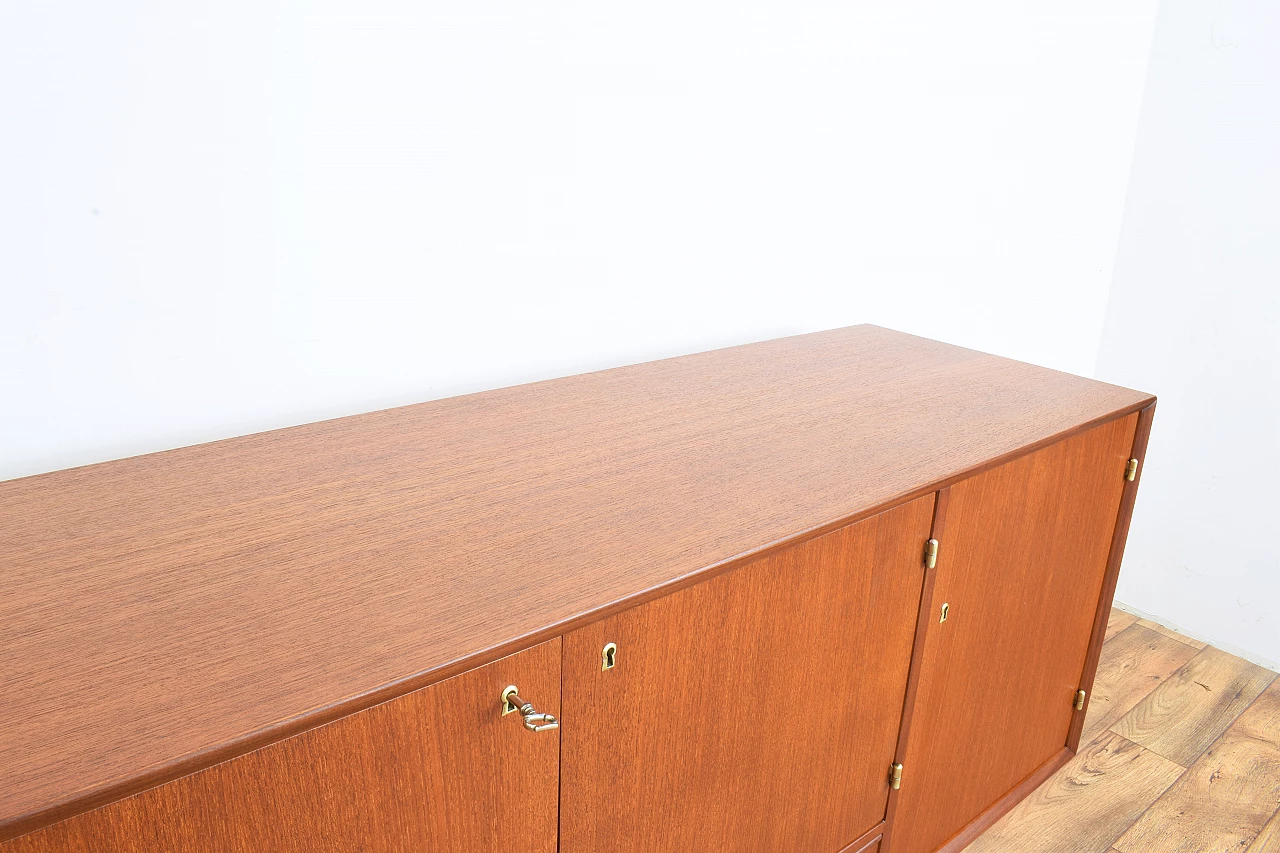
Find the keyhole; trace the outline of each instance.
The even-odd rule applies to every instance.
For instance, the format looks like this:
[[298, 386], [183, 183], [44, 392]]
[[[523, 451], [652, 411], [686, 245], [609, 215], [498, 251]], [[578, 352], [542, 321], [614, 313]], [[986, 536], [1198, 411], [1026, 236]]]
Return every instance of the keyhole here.
[[940, 623], [943, 623], [947, 621], [949, 612], [949, 603], [943, 603], [941, 608], [941, 612]]
[[616, 664], [617, 647], [615, 643], [610, 642], [603, 647], [602, 654], [602, 671], [612, 669]]

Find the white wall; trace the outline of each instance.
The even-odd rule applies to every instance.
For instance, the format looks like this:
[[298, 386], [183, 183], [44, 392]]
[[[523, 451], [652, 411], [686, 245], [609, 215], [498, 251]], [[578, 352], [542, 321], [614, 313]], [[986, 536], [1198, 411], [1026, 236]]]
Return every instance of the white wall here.
[[431, 2], [77, 2], [0, 0], [0, 479], [364, 410], [866, 320], [1087, 375], [1100, 339], [1155, 11], [1155, 0], [1101, 0], [1035, 5], [1011, 0], [824, 2]]
[[1097, 377], [1152, 391], [1160, 398], [1117, 597], [1125, 603], [1223, 647], [1244, 652], [1275, 669], [1280, 656], [1280, 499], [1280, 182], [1280, 4], [1268, 0], [1162, 0]]

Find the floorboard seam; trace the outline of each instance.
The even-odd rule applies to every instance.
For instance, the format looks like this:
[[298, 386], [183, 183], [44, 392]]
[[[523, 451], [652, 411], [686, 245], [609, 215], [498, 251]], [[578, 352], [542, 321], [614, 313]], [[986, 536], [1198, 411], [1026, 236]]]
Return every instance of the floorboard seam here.
[[[1096, 750], [1101, 741], [1114, 738], [1112, 749], [1128, 750], [1131, 746], [1137, 749], [1135, 760], [1158, 760], [1164, 763], [1164, 777], [1176, 772], [1176, 776], [1142, 808], [1141, 801], [1131, 802], [1132, 807], [1141, 808], [1141, 812], [1127, 824], [1106, 848], [1107, 853], [1147, 853], [1140, 847], [1145, 847], [1151, 833], [1158, 824], [1163, 827], [1169, 810], [1177, 805], [1176, 798], [1190, 795], [1183, 786], [1197, 784], [1195, 779], [1188, 778], [1191, 768], [1196, 766], [1203, 770], [1208, 766], [1205, 762], [1205, 756], [1223, 743], [1234, 730], [1239, 720], [1261, 703], [1270, 691], [1273, 695], [1280, 678], [1273, 672], [1268, 674], [1256, 673], [1247, 675], [1242, 668], [1239, 673], [1231, 674], [1232, 682], [1239, 678], [1252, 681], [1254, 688], [1266, 680], [1252, 701], [1228, 718], [1229, 709], [1245, 695], [1246, 688], [1238, 687], [1237, 697], [1231, 697], [1223, 693], [1212, 703], [1199, 705], [1199, 712], [1203, 719], [1193, 727], [1188, 729], [1182, 747], [1171, 741], [1165, 748], [1175, 751], [1190, 753], [1199, 743], [1201, 738], [1208, 735], [1218, 726], [1225, 724], [1213, 739], [1193, 756], [1183, 755], [1177, 760], [1164, 755], [1160, 748], [1149, 747], [1117, 731], [1118, 720], [1094, 733], [1087, 742], [1082, 740], [1077, 755], [1090, 750]], [[1140, 628], [1165, 640], [1175, 640], [1190, 648], [1192, 652], [1184, 663], [1152, 683], [1133, 704], [1130, 712], [1147, 701], [1149, 697], [1172, 679], [1179, 677], [1187, 667], [1191, 666], [1211, 649], [1229, 655], [1229, 651], [1210, 645], [1200, 648], [1192, 637], [1185, 641], [1174, 633], [1153, 629], [1140, 618], [1112, 635], [1102, 646], [1102, 656], [1106, 656], [1109, 650], [1115, 654], [1122, 656], [1135, 653], [1130, 647], [1133, 643], [1113, 645], [1113, 641], [1128, 633], [1132, 642], [1132, 628]], [[1232, 840], [1243, 853], [1262, 853], [1263, 848], [1272, 852], [1280, 822], [1280, 804], [1279, 802], [1266, 819], [1262, 820], [1252, 838], [1245, 835], [1245, 826], [1237, 826], [1231, 835]], [[1122, 658], [1116, 657], [1117, 666], [1110, 676], [1116, 683], [1126, 686], [1114, 695], [1128, 697], [1124, 690], [1138, 690], [1137, 679], [1145, 686], [1147, 677], [1154, 678], [1160, 672], [1164, 672], [1163, 664], [1157, 664], [1155, 669], [1142, 669], [1146, 665], [1139, 660], [1131, 667], [1126, 664], [1121, 667]], [[1052, 839], [1042, 839], [1035, 846], [1036, 853], [1047, 853], [1051, 850], [1056, 851], [1075, 850], [1070, 832]], [[1166, 726], [1181, 719], [1180, 715], [1165, 707], [1163, 702], [1153, 700], [1150, 704], [1160, 710], [1161, 719], [1166, 718], [1160, 725]], [[1134, 730], [1137, 736], [1146, 737], [1158, 746], [1169, 740], [1161, 734], [1158, 726], [1150, 732], [1141, 726]], [[1260, 801], [1255, 800], [1255, 811], [1250, 813], [1250, 821], [1257, 819], [1272, 804], [1265, 798]], [[1120, 843], [1137, 826], [1144, 821], [1149, 822], [1140, 833], [1133, 836], [1128, 844], [1121, 848]], [[1107, 760], [1102, 759], [1097, 769], [1106, 774], [1124, 769], [1117, 767], [1108, 768]], [[1220, 662], [1214, 664], [1221, 678], [1223, 672], [1234, 673], [1232, 666], [1225, 666]], [[1025, 834], [1026, 819], [1032, 816], [1029, 814], [1020, 819], [1020, 827], [1009, 831]], [[994, 833], [997, 846], [990, 849], [1007, 849], [998, 845], [1010, 839], [1001, 837], [1000, 829]], [[1263, 737], [1262, 742], [1280, 748], [1280, 738]], [[1160, 786], [1156, 778], [1150, 778], [1149, 782], [1156, 782], [1143, 790], [1144, 797], [1150, 795], [1150, 790]], [[1050, 820], [1056, 827], [1062, 818], [1058, 812]], [[1206, 827], [1202, 832], [1207, 832], [1202, 840], [1208, 840], [1209, 835], [1218, 835], [1218, 831], [1208, 831]], [[1225, 762], [1232, 761], [1228, 753], [1223, 753], [1221, 760]], [[1108, 714], [1102, 714], [1100, 709], [1099, 724], [1103, 723]], [[1080, 766], [1069, 763], [1067, 767], [1075, 767], [1075, 772], [1080, 772]], [[1167, 831], [1178, 832], [1177, 827], [1167, 827]], [[1104, 839], [1096, 836], [1093, 843], [1100, 843]], [[1142, 759], [1142, 753], [1148, 753], [1152, 758]], [[1170, 795], [1176, 787], [1181, 793]], [[1044, 782], [1050, 784], [1057, 774]], [[1263, 713], [1264, 719], [1271, 719], [1269, 714]], [[1255, 663], [1244, 658], [1239, 659], [1243, 662]], [[1269, 733], [1275, 726], [1272, 725], [1265, 730]], [[1207, 826], [1218, 826], [1212, 820]], [[1224, 681], [1222, 686], [1227, 686], [1231, 682]], [[1001, 826], [1003, 820], [991, 829]], [[1259, 838], [1263, 839], [1262, 844], [1257, 843]], [[1221, 825], [1217, 830], [1226, 830]], [[1164, 811], [1156, 810], [1159, 805]], [[1119, 719], [1125, 719], [1128, 712]], [[1202, 826], [1197, 821], [1194, 826]], [[1182, 655], [1173, 655], [1178, 659]], [[1215, 684], [1211, 679], [1204, 679]], [[1135, 679], [1129, 682], [1126, 678]], [[1216, 752], [1214, 760], [1218, 760]]]

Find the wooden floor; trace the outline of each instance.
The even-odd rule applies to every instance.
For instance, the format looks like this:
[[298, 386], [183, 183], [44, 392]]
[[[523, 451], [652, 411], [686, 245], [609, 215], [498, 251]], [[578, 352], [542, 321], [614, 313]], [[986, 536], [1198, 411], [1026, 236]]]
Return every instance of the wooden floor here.
[[965, 850], [972, 853], [1280, 853], [1280, 683], [1273, 672], [1122, 611], [1113, 610], [1079, 751], [1068, 764]]

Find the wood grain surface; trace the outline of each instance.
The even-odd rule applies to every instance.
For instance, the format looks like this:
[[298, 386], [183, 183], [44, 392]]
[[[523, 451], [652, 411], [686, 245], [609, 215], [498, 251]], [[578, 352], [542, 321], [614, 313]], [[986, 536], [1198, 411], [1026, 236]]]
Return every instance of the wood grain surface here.
[[1280, 806], [1280, 683], [1265, 691], [1187, 771], [1114, 846], [1122, 853], [1237, 853], [1248, 848]]
[[952, 485], [933, 596], [935, 604], [949, 603], [948, 620], [940, 622], [940, 607], [928, 631], [902, 785], [891, 833], [893, 853], [932, 853], [1065, 747], [1073, 715], [1072, 703], [1092, 637], [1125, 482], [1122, 474], [1134, 441], [1137, 414], [1114, 421]]
[[1112, 726], [1115, 732], [1185, 767], [1189, 767], [1274, 680], [1277, 674], [1212, 647], [1203, 649]]
[[[685, 853], [689, 851], [748, 853], [764, 850], [840, 851], [883, 821], [924, 572], [923, 553], [935, 506], [931, 495], [757, 561], [706, 582], [582, 628], [564, 637], [563, 749], [561, 771], [561, 853]], [[600, 654], [607, 643], [617, 644], [617, 665], [603, 671]]]
[[1149, 630], [1156, 632], [1198, 650], [1206, 648], [1207, 643], [1181, 633], [1150, 620], [1143, 618], [1137, 620], [1138, 623]]
[[1138, 460], [1139, 465], [1135, 479], [1130, 481], [1125, 477], [1117, 518], [1112, 526], [1112, 537], [1100, 594], [1097, 599], [1093, 626], [1082, 669], [1076, 680], [1080, 689], [1085, 691], [1084, 707], [1074, 709], [1065, 746], [1073, 752], [1078, 751], [1088, 706], [1092, 698], [1092, 688], [1113, 603], [1137, 494], [1142, 477], [1142, 470], [1155, 412], [1155, 404], [1151, 403], [1137, 413], [1129, 458]]
[[828, 530], [1151, 402], [1151, 396], [874, 327], [853, 327], [417, 405], [0, 483], [0, 559], [6, 586], [0, 601], [0, 730], [0, 838], [13, 836], [440, 680], [762, 554], [781, 543]]
[[874, 853], [880, 849], [882, 842], [884, 823], [881, 822], [838, 853]]
[[1132, 624], [1108, 641], [1107, 653], [1101, 661], [1096, 674], [1081, 743], [1087, 743], [1104, 730], [1109, 728], [1148, 695], [1162, 682], [1196, 655], [1196, 649], [1136, 624]]
[[[1280, 800], [1269, 813], [1274, 792], [1280, 789], [1280, 728], [1276, 724], [1276, 704], [1280, 681], [1275, 681], [1247, 707], [1234, 703], [1226, 713], [1237, 713], [1221, 736], [1187, 770], [1179, 769], [1180, 777], [1148, 810], [1129, 810], [1134, 822], [1143, 817], [1142, 838], [1122, 835], [1109, 850], [1120, 853], [1147, 853], [1185, 844], [1187, 850], [1280, 853]], [[1124, 797], [1128, 786], [1102, 777], [1126, 771], [1126, 763], [1094, 763], [1088, 780], [1074, 778], [1080, 769], [1075, 761], [1046, 782], [1038, 794], [1022, 801], [1010, 821], [994, 823], [978, 850], [1049, 850], [1073, 853], [1100, 851], [1094, 806], [1090, 802], [1093, 791], [1119, 790]], [[1152, 683], [1149, 667], [1117, 665], [1134, 654], [1133, 635], [1125, 629], [1105, 644], [1099, 671], [1099, 691], [1106, 672], [1114, 673], [1117, 693], [1153, 692], [1161, 682]], [[1135, 619], [1134, 632], [1145, 631], [1173, 647], [1181, 644], [1178, 640], [1150, 631]], [[1100, 730], [1094, 744], [1118, 737], [1113, 731]], [[1123, 825], [1124, 814], [1110, 813], [1108, 826]], [[950, 842], [938, 853], [960, 853], [955, 844]], [[1087, 740], [1081, 754], [1091, 749]], [[1198, 650], [1187, 646], [1187, 654]]]
[[[936, 565], [932, 568], [926, 567], [924, 581], [916, 616], [916, 627], [912, 645], [912, 655], [894, 759], [895, 763], [906, 761], [906, 752], [914, 716], [925, 647], [925, 639], [933, 620], [934, 608], [933, 590], [935, 585], [937, 570]], [[940, 540], [945, 537], [945, 521], [950, 499], [950, 487], [944, 487], [936, 493], [933, 521], [929, 535], [931, 539]], [[885, 816], [885, 829], [882, 844], [887, 851], [893, 845], [892, 830], [895, 821], [900, 791], [890, 789]]]
[[966, 849], [966, 853], [1077, 853], [1106, 850], [1181, 775], [1183, 768], [1110, 732], [1084, 747], [1066, 766], [1019, 804]]
[[1248, 848], [1247, 853], [1280, 853], [1280, 806], [1276, 812], [1253, 840]]
[[1108, 619], [1107, 628], [1104, 637], [1104, 642], [1109, 640], [1114, 636], [1136, 622], [1138, 618], [1134, 615], [1118, 609], [1113, 608]]
[[962, 830], [936, 851], [936, 853], [960, 853], [977, 838], [1060, 770], [1075, 756], [1075, 752], [1064, 746], [1060, 751], [1043, 764], [975, 818]]
[[0, 844], [0, 853], [350, 853], [400, 853], [412, 850], [460, 853], [556, 853], [559, 733], [526, 731], [518, 714], [502, 717], [500, 696], [510, 683], [541, 711], [559, 713], [561, 641], [555, 640], [258, 750], [241, 757]]

